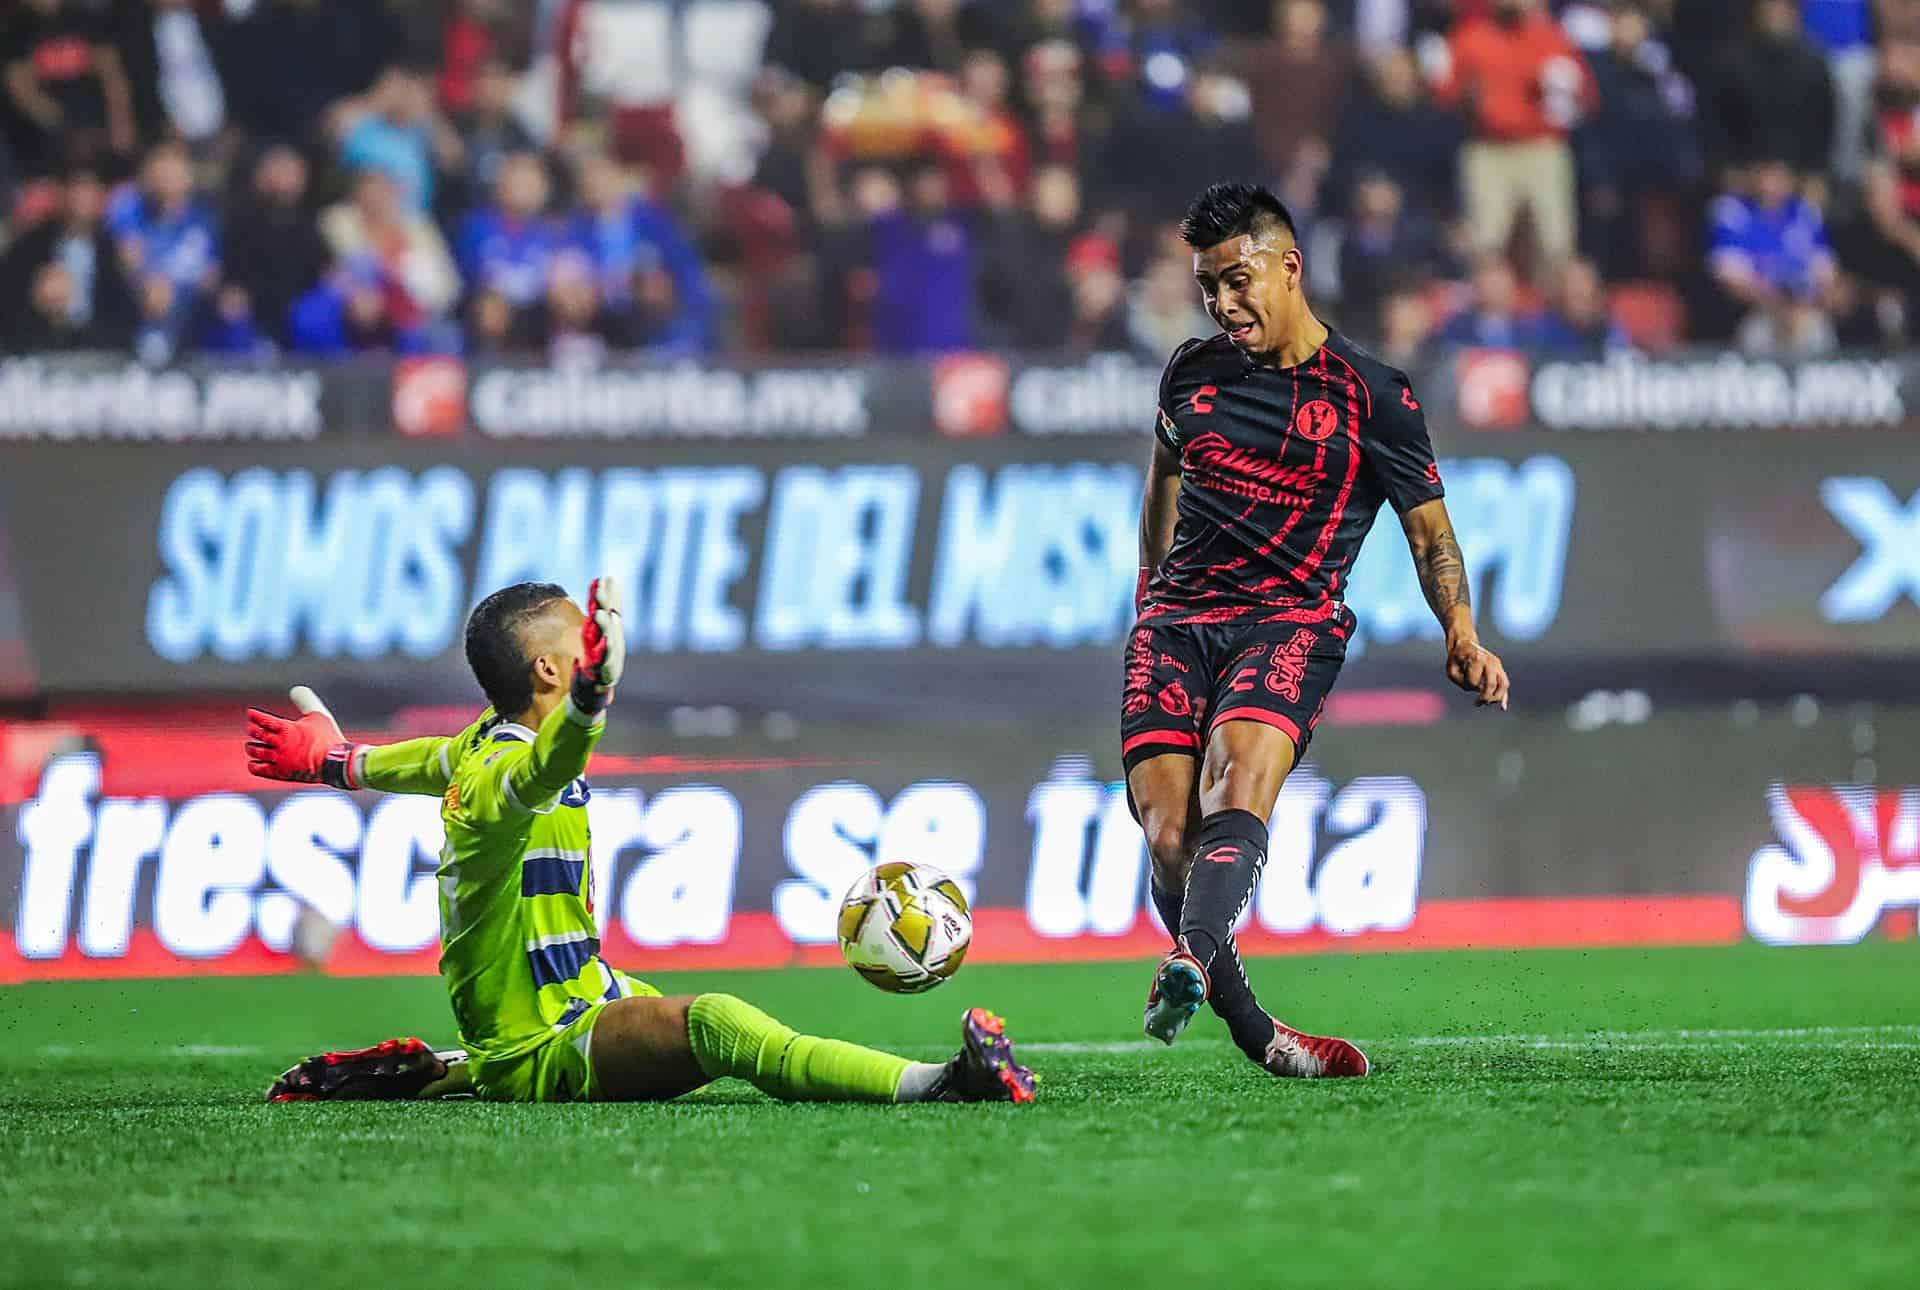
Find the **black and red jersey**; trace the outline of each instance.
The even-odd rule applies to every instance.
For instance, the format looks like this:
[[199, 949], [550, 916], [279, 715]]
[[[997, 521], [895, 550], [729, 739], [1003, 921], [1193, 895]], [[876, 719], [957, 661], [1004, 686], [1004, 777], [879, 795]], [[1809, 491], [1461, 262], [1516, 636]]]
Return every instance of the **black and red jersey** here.
[[1324, 345], [1301, 365], [1283, 369], [1257, 365], [1222, 335], [1187, 342], [1174, 353], [1161, 380], [1157, 435], [1181, 460], [1182, 479], [1173, 547], [1150, 582], [1140, 621], [1203, 623], [1242, 620], [1353, 625], [1342, 595], [1347, 573], [1384, 500], [1401, 512], [1444, 495], [1423, 413], [1406, 376], [1337, 333], [1330, 333]]

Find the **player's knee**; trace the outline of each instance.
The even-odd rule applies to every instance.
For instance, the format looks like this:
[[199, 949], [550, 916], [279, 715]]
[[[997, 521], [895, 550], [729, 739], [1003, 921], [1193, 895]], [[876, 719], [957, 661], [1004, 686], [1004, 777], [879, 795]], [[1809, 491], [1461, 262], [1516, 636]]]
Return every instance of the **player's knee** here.
[[1210, 759], [1200, 787], [1201, 810], [1205, 816], [1224, 810], [1246, 810], [1265, 817], [1293, 764], [1292, 747], [1283, 745], [1278, 754], [1265, 757], [1240, 751]]
[[1146, 835], [1154, 876], [1163, 887], [1174, 887], [1184, 882], [1189, 857], [1184, 819], [1157, 818], [1150, 813], [1146, 827]]

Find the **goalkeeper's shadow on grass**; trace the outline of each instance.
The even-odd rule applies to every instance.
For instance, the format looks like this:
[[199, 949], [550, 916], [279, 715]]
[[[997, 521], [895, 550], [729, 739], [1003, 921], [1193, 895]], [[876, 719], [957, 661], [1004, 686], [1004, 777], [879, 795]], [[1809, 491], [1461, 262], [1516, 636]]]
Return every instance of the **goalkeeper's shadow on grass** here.
[[[416, 1113], [423, 1108], [486, 1108], [493, 1111], [514, 1110], [547, 1113], [562, 1109], [571, 1114], [584, 1112], [731, 1109], [777, 1110], [783, 1117], [810, 1111], [870, 1110], [895, 1115], [911, 1110], [944, 1109], [948, 1104], [926, 1103], [898, 1104], [843, 1101], [787, 1102], [750, 1089], [716, 1091], [699, 1090], [669, 1099], [650, 1101], [577, 1101], [548, 1103], [489, 1101], [467, 1094], [420, 1100], [383, 1100], [375, 1099], [263, 1103], [253, 1098], [240, 1098], [238, 1104], [263, 1107], [276, 1113], [292, 1115], [337, 1114], [344, 1108], [360, 1114], [372, 1109], [403, 1114]], [[167, 1109], [188, 1105], [235, 1106], [235, 1099], [218, 1099], [204, 1102], [139, 1102], [87, 1103], [88, 1108], [142, 1110]]]

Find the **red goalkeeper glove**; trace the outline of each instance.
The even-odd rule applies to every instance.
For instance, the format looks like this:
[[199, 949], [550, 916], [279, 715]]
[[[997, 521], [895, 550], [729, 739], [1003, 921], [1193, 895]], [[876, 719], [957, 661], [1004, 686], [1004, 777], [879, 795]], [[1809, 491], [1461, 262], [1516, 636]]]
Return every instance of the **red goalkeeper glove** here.
[[613, 577], [600, 577], [591, 584], [585, 622], [582, 627], [581, 652], [575, 667], [570, 695], [575, 709], [585, 714], [597, 714], [609, 704], [624, 669], [626, 646], [618, 592]]
[[249, 772], [261, 778], [283, 782], [322, 783], [338, 789], [355, 789], [355, 763], [364, 746], [347, 742], [331, 713], [310, 688], [296, 685], [288, 692], [292, 703], [303, 714], [295, 721], [258, 709], [248, 709], [248, 732], [245, 746]]

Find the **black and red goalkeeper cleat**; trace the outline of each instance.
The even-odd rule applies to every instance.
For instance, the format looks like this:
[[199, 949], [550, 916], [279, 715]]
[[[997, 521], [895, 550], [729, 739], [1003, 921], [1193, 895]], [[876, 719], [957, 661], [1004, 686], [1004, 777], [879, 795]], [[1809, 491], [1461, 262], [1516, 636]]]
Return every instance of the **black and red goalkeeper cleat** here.
[[963, 1047], [948, 1063], [927, 1100], [953, 1102], [1008, 1101], [1027, 1104], [1034, 1100], [1036, 1080], [1031, 1070], [1015, 1062], [1012, 1044], [1006, 1034], [1003, 1020], [985, 1008], [974, 1007], [963, 1013]]
[[411, 1037], [391, 1039], [361, 1050], [325, 1053], [308, 1058], [284, 1072], [267, 1091], [267, 1102], [331, 1100], [407, 1100], [417, 1097], [424, 1088], [447, 1074], [447, 1063], [421, 1039]]

